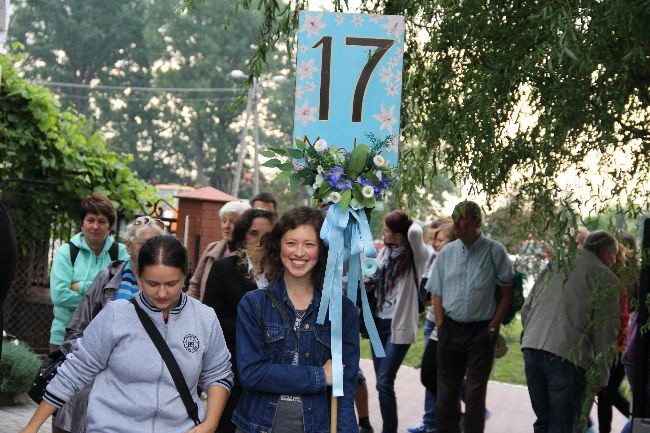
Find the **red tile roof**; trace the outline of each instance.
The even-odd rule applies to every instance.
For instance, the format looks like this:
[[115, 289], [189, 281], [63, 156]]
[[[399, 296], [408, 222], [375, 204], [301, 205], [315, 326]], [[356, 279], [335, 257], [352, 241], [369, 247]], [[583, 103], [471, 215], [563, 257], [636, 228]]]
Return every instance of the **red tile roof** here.
[[212, 187], [206, 186], [194, 191], [180, 193], [174, 196], [180, 199], [185, 199], [205, 201], [220, 202], [228, 202], [238, 200], [238, 198]]

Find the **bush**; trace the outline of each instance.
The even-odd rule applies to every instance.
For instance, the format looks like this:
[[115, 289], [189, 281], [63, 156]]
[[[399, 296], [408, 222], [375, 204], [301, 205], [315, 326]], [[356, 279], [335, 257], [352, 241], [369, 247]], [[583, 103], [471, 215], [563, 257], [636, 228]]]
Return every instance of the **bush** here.
[[0, 394], [15, 395], [26, 393], [31, 385], [34, 378], [41, 364], [40, 358], [25, 344], [15, 340], [13, 341], [3, 341], [2, 346], [2, 358], [0, 361]]

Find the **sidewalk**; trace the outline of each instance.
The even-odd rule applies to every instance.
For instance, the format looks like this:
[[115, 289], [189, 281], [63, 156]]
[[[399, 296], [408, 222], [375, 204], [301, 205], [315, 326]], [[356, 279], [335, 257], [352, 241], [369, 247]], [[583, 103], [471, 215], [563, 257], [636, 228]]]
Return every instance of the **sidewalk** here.
[[[488, 386], [487, 401], [487, 408], [491, 411], [491, 415], [486, 424], [485, 433], [527, 433], [533, 431], [532, 425], [536, 419], [530, 403], [528, 392], [525, 386], [507, 384], [491, 381]], [[424, 389], [420, 382], [420, 371], [403, 364], [397, 374], [396, 383], [396, 391], [399, 417], [399, 432], [406, 432], [407, 428], [421, 423], [424, 397]], [[375, 381], [373, 365], [371, 360], [361, 359], [361, 367], [367, 380], [369, 391], [369, 405], [371, 422], [376, 433], [381, 433], [381, 417], [377, 395], [375, 391]], [[611, 432], [619, 433], [625, 423], [625, 419], [615, 409]], [[592, 411], [592, 420], [597, 423], [596, 406]]]
[[[530, 403], [526, 387], [493, 382], [488, 385], [487, 406], [492, 413], [486, 424], [485, 433], [523, 433], [532, 432], [532, 425], [535, 419]], [[396, 391], [399, 414], [399, 432], [405, 432], [406, 428], [421, 423], [424, 395], [424, 389], [420, 383], [419, 376], [419, 370], [403, 365], [398, 372], [396, 383]], [[6, 407], [0, 407], [0, 433], [16, 433], [28, 421], [37, 406], [25, 397], [21, 405]], [[375, 386], [374, 372], [371, 360], [361, 359], [361, 366], [364, 371], [367, 381], [369, 390], [369, 404], [371, 421], [376, 433], [381, 433], [381, 418]], [[612, 432], [616, 433], [620, 432], [625, 422], [624, 418], [615, 410], [612, 425]], [[39, 432], [44, 433], [51, 433], [51, 423], [48, 421]], [[595, 406], [592, 412], [592, 420], [597, 421]]]

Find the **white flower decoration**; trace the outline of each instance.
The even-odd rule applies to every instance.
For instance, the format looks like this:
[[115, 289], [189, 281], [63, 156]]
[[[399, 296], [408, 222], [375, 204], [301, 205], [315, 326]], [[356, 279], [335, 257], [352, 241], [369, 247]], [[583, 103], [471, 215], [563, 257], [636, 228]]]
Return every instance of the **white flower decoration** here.
[[324, 176], [320, 173], [316, 175], [315, 180], [311, 188], [318, 189], [324, 180]]
[[377, 179], [381, 181], [382, 177], [382, 173], [383, 173], [381, 170], [377, 170], [375, 174], [377, 178]]
[[[320, 31], [326, 27], [326, 24], [322, 22], [323, 17], [323, 13], [318, 14], [307, 14], [304, 22], [302, 26], [299, 30], [299, 32], [307, 32], [308, 37], [315, 36], [319, 35]], [[383, 26], [386, 27], [386, 25]]]
[[377, 167], [381, 167], [385, 165], [385, 158], [381, 155], [375, 155], [373, 158], [373, 162]]
[[365, 207], [355, 199], [353, 197], [350, 202], [350, 207], [355, 210], [363, 209]]
[[321, 166], [323, 165], [318, 165], [317, 168], [317, 172], [318, 174], [322, 174], [324, 170], [325, 169]]
[[366, 198], [372, 198], [374, 195], [374, 190], [372, 186], [368, 185], [367, 185], [362, 188], [362, 195]]
[[327, 150], [328, 146], [327, 141], [323, 139], [319, 139], [315, 142], [314, 147], [314, 149], [319, 153], [321, 153]]
[[335, 204], [339, 203], [341, 199], [341, 194], [337, 192], [331, 192], [329, 196], [329, 201], [330, 201]]

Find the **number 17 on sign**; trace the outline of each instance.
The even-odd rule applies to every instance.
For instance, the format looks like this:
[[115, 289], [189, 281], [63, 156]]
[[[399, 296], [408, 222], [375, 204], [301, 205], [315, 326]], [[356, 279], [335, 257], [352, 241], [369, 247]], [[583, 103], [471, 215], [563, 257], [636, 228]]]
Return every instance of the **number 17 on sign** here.
[[308, 12], [302, 11], [299, 18], [298, 46], [296, 78], [294, 137], [301, 139], [305, 137], [314, 142], [317, 137], [325, 138], [331, 145], [348, 149], [353, 147], [354, 142], [364, 142], [368, 133], [380, 138], [393, 137], [393, 144], [385, 156], [391, 165], [395, 164], [397, 157], [397, 140], [399, 129], [404, 37], [404, 19], [400, 16]]

